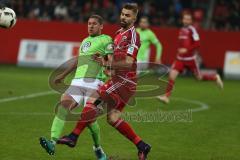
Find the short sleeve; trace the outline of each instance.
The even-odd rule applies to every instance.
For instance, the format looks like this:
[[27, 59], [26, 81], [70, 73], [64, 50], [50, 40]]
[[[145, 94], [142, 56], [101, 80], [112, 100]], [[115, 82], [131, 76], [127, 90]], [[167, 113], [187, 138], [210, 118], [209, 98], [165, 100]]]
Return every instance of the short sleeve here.
[[108, 36], [107, 36], [105, 41], [104, 44], [104, 55], [111, 54], [113, 54], [114, 47], [112, 38]]

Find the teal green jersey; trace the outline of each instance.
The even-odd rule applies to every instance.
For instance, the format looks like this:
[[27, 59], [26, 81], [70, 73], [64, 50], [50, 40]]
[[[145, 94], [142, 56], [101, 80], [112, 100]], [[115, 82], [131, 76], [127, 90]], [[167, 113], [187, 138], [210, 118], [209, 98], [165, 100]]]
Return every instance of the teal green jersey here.
[[150, 44], [154, 44], [156, 47], [156, 52], [157, 50], [156, 57], [157, 55], [156, 60], [159, 61], [161, 57], [162, 47], [161, 43], [159, 41], [154, 33], [149, 29], [141, 30], [143, 29], [137, 28], [137, 32], [139, 33], [141, 42], [141, 46], [138, 52], [137, 60], [140, 61], [145, 61], [145, 62], [149, 61], [149, 50]]
[[89, 78], [100, 79], [101, 81], [105, 81], [107, 77], [103, 72], [103, 67], [100, 66], [97, 62], [93, 61], [91, 56], [97, 53], [98, 53], [102, 56], [105, 56], [113, 53], [113, 44], [112, 39], [110, 36], [102, 34], [102, 35], [97, 36], [93, 37], [90, 36], [84, 39], [81, 44], [79, 49], [78, 66], [76, 71], [75, 76], [76, 79], [81, 78]]

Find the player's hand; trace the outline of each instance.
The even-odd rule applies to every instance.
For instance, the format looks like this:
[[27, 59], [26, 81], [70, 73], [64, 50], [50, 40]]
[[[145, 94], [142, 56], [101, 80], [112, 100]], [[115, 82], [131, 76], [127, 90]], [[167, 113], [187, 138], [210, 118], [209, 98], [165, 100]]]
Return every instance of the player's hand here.
[[183, 54], [187, 52], [187, 49], [185, 48], [179, 48], [178, 51], [178, 53]]
[[56, 84], [58, 84], [62, 83], [65, 77], [64, 76], [60, 74], [61, 75], [57, 75], [54, 80], [55, 85]]
[[110, 77], [114, 75], [115, 75], [115, 71], [114, 70], [106, 69], [104, 70], [104, 74], [105, 74]]
[[98, 64], [102, 66], [103, 65], [103, 61], [102, 58], [99, 53], [97, 53], [91, 56], [92, 60], [93, 60], [98, 63], [100, 63]]

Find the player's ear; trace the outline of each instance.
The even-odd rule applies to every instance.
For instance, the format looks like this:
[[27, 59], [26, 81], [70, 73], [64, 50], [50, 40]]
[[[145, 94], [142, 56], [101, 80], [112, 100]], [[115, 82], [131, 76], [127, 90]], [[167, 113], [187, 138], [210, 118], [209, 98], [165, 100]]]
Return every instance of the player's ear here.
[[103, 24], [101, 24], [100, 27], [101, 31], [103, 28]]
[[134, 14], [134, 23], [135, 23], [137, 19], [137, 15]]

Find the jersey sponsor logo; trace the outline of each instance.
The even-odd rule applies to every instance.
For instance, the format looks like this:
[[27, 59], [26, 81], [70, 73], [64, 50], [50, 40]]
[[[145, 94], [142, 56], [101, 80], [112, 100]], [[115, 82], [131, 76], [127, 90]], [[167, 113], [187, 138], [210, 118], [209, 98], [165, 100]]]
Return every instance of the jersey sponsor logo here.
[[88, 51], [91, 45], [91, 42], [84, 42], [84, 43], [81, 47], [81, 51], [84, 53]]
[[132, 54], [133, 54], [134, 50], [134, 46], [130, 46], [128, 49], [127, 53]]

